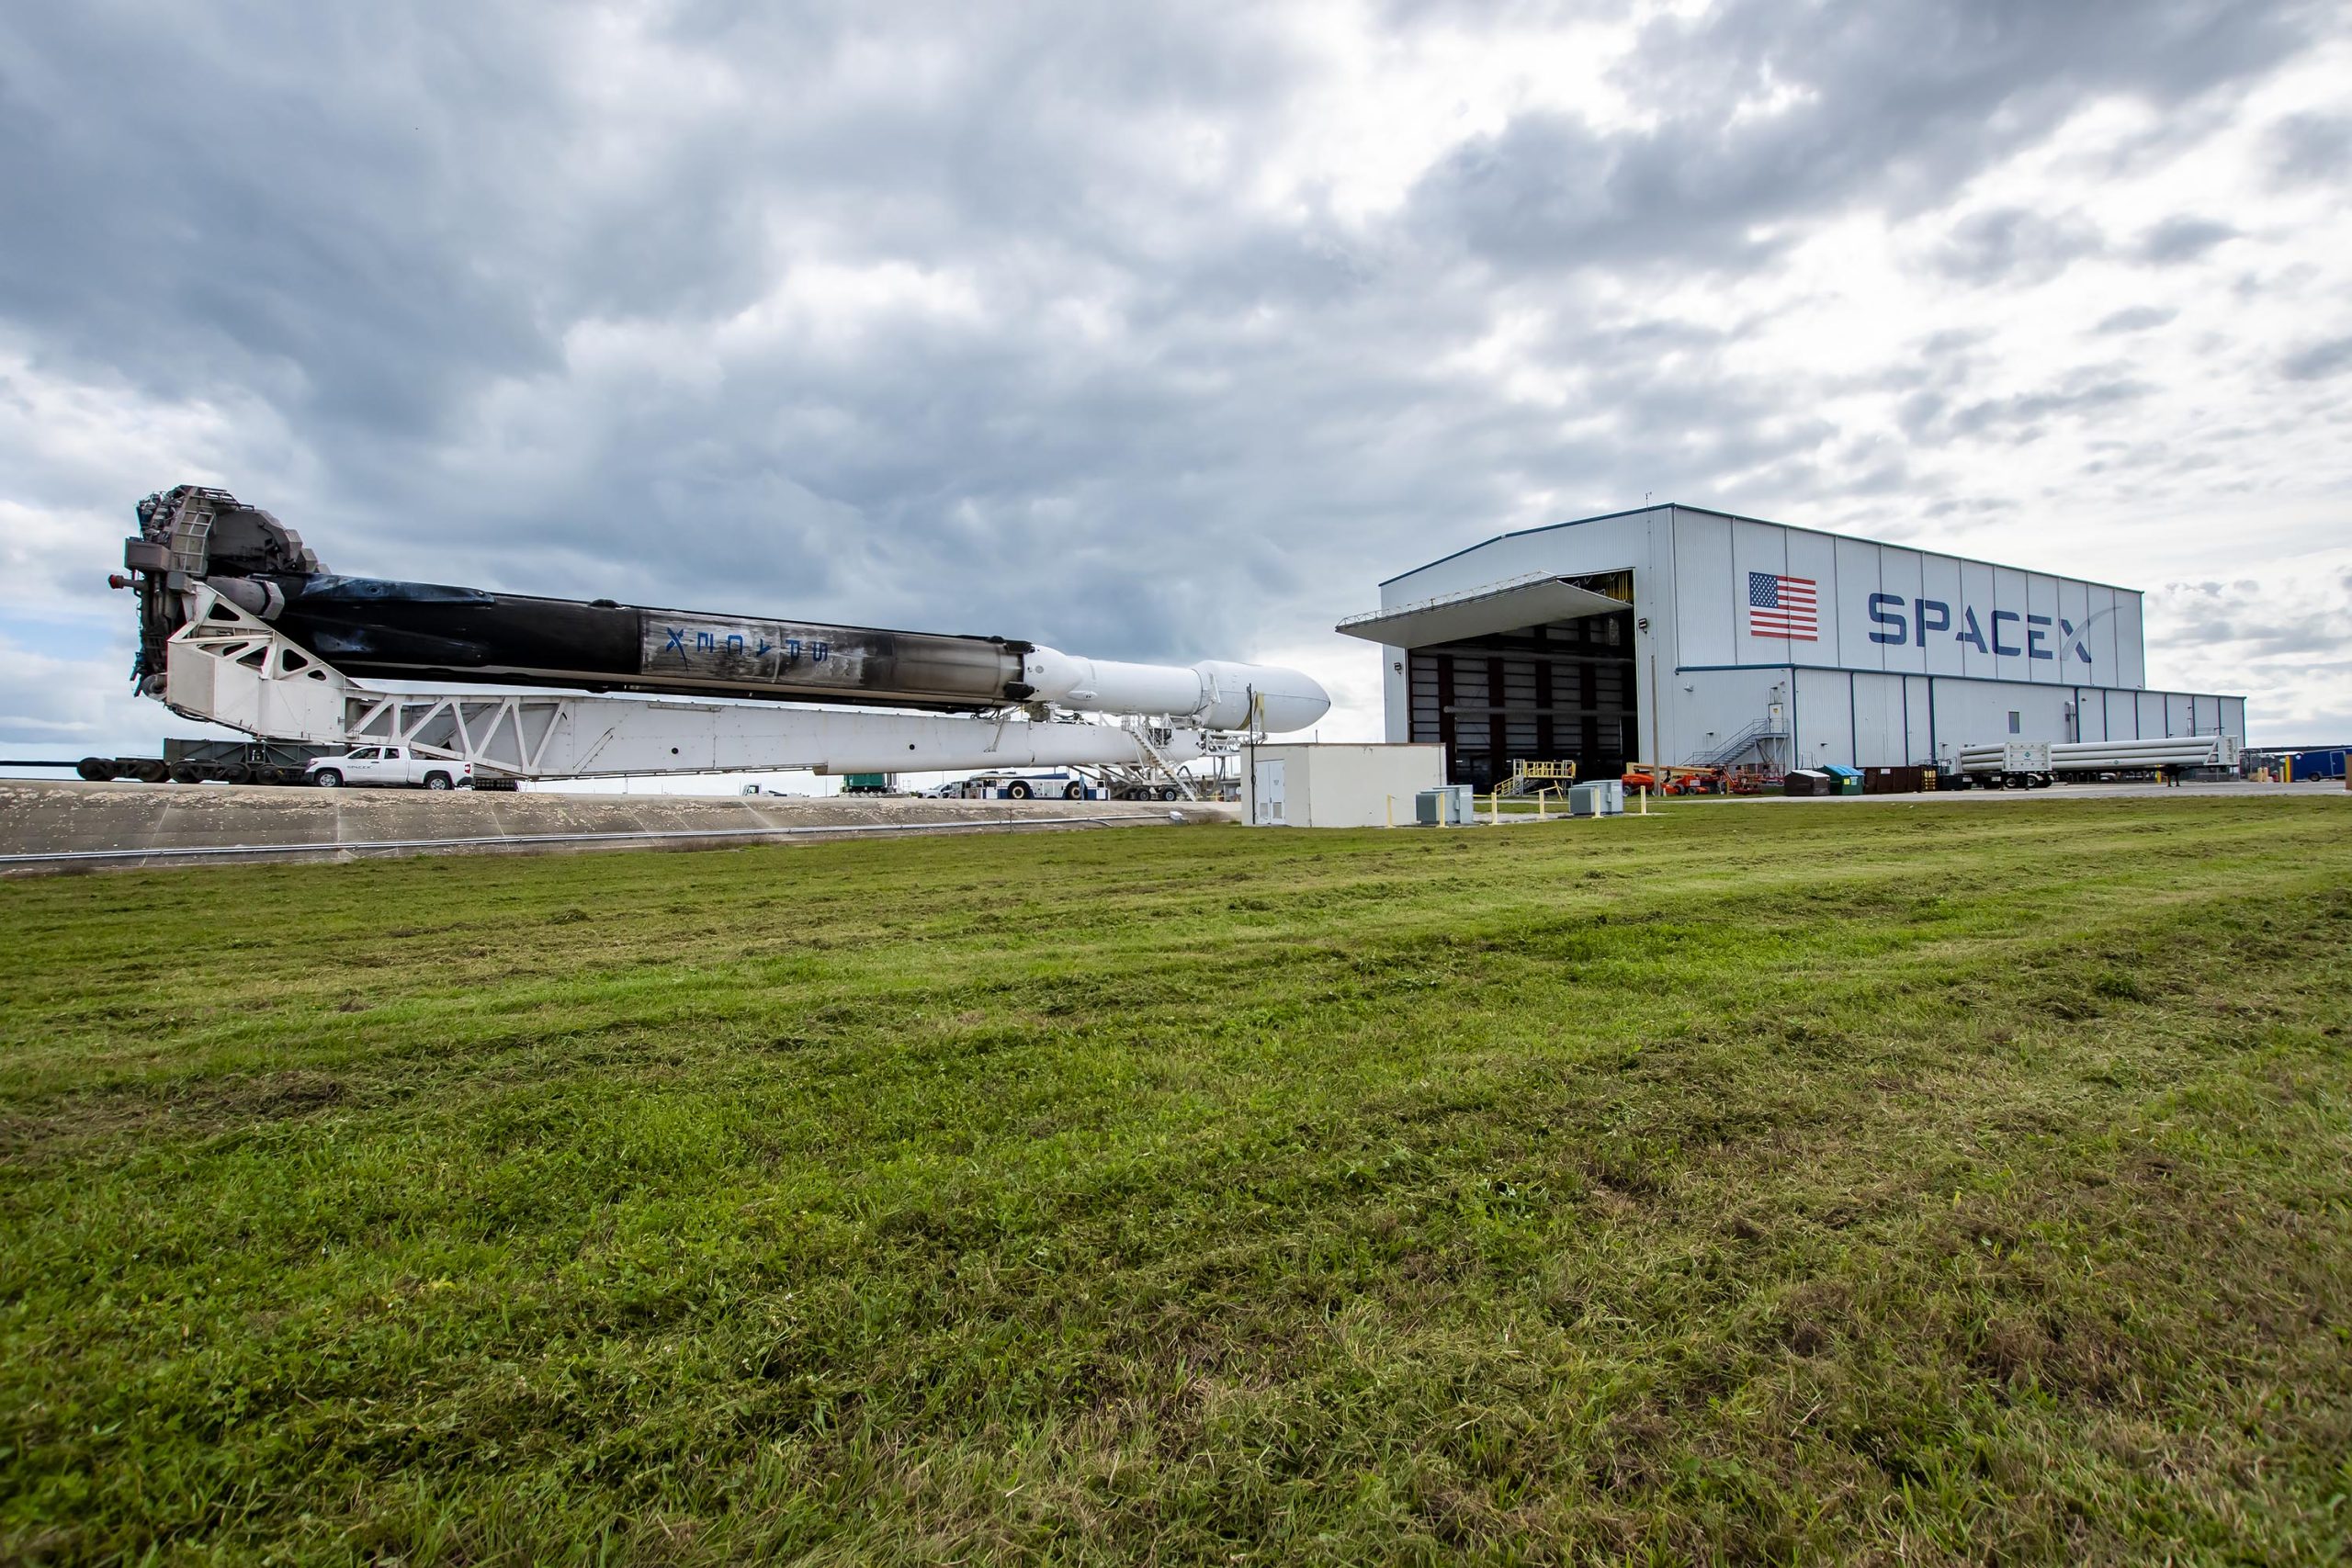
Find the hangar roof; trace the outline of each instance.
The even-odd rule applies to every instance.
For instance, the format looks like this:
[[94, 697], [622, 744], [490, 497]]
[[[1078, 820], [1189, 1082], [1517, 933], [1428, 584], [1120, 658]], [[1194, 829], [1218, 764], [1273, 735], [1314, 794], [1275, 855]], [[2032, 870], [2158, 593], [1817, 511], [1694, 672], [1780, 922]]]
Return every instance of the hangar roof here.
[[1679, 512], [1719, 517], [1740, 523], [1753, 523], [1793, 532], [1863, 542], [1931, 557], [1952, 559], [2072, 581], [2143, 596], [2144, 591], [2097, 580], [2075, 577], [2041, 569], [2011, 566], [1907, 542], [1870, 539], [1864, 536], [1808, 527], [1683, 503], [1662, 502], [1498, 534], [1380, 581], [1381, 588], [1481, 548], [1510, 539], [1653, 513], [1667, 515]]
[[1572, 618], [1628, 609], [1630, 604], [1554, 574], [1541, 573], [1349, 618], [1334, 628], [1342, 634], [1396, 647], [1426, 647]]

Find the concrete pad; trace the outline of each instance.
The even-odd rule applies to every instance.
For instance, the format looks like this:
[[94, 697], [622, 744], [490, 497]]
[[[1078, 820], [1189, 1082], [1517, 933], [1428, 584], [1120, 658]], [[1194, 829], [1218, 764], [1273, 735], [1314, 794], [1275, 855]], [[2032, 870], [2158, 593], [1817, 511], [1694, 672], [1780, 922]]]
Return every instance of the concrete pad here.
[[716, 847], [752, 842], [949, 831], [1025, 830], [1234, 820], [1238, 808], [1224, 804], [1042, 801], [972, 801], [854, 796], [808, 798], [391, 790], [0, 781], [0, 855], [15, 857], [0, 873], [47, 870], [75, 864], [132, 867], [207, 860], [338, 859], [361, 854], [579, 850], [592, 848]]

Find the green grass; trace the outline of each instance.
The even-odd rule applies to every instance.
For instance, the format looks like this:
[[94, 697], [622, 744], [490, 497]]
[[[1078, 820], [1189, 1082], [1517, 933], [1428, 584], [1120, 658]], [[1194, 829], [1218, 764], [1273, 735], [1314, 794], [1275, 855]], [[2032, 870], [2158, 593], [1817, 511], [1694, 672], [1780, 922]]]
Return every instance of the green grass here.
[[1651, 819], [1423, 834], [1160, 829], [670, 854], [444, 860], [58, 878], [0, 887], [0, 1560], [231, 1561], [1358, 1563], [1376, 1561], [2336, 1562], [2352, 1539], [2352, 818], [2337, 803], [2189, 800], [1668, 808]]

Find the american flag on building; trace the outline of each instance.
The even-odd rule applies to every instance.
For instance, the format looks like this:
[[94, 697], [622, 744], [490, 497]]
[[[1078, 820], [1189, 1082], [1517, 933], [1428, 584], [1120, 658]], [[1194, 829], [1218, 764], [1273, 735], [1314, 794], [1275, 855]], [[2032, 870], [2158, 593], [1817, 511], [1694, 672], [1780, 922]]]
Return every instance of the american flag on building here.
[[1749, 614], [1748, 629], [1751, 636], [1792, 640], [1818, 641], [1816, 580], [1758, 571], [1747, 572]]

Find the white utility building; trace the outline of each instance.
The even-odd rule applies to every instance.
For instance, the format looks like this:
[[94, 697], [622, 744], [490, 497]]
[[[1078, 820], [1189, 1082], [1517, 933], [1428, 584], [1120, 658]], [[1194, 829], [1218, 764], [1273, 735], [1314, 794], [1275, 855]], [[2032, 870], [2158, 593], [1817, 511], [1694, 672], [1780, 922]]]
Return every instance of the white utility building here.
[[1413, 824], [1419, 794], [1444, 784], [1445, 758], [1436, 744], [1257, 743], [1245, 748], [1243, 819], [1248, 825], [1333, 828], [1363, 828]]
[[1337, 630], [1383, 645], [1387, 739], [1442, 745], [1453, 781], [1490, 788], [1519, 760], [1576, 760], [1584, 777], [1612, 775], [1630, 762], [1892, 765], [1949, 763], [1960, 747], [2011, 738], [2064, 742], [2216, 733], [2245, 740], [2244, 697], [2147, 690], [2141, 592], [1669, 503], [1504, 535], [1382, 582], [1380, 611], [1343, 622]]

